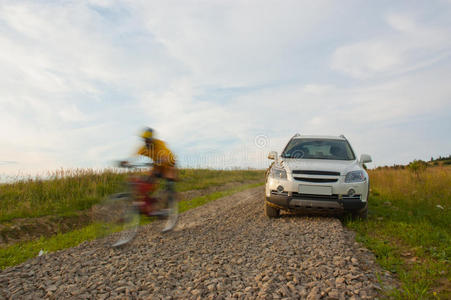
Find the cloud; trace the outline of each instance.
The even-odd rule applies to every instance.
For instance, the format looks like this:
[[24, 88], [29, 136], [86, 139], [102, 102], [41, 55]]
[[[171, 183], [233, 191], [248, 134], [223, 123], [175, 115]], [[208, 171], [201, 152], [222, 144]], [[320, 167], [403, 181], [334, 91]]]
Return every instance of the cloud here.
[[389, 14], [386, 18], [387, 23], [393, 28], [400, 32], [404, 32], [408, 34], [415, 34], [417, 30], [421, 30], [414, 21], [411, 17], [405, 15], [395, 14]]
[[73, 104], [68, 107], [66, 107], [59, 111], [59, 115], [64, 121], [68, 121], [77, 122], [84, 121], [87, 119], [85, 115], [79, 110], [75, 104]]
[[303, 87], [303, 91], [313, 94], [323, 94], [327, 93], [331, 91], [335, 88], [333, 85], [315, 84], [307, 84]]
[[307, 39], [313, 34], [312, 30], [328, 18], [335, 6], [331, 1], [302, 2], [298, 1], [270, 2], [253, 1], [241, 2], [218, 2], [214, 3], [191, 1], [177, 2], [169, 1], [164, 4], [158, 4], [147, 1], [141, 1], [135, 8], [135, 12], [144, 20], [146, 28], [155, 35], [155, 39], [163, 45], [171, 55], [187, 66], [190, 71], [190, 77], [195, 85], [214, 85], [222, 87], [255, 85], [274, 80], [286, 73], [285, 65], [290, 60], [291, 53], [303, 39]]
[[5, 165], [18, 164], [18, 162], [14, 161], [0, 161], [0, 166]]
[[[89, 1], [41, 2], [4, 1], [0, 6], [0, 74], [0, 127], [8, 129], [0, 131], [0, 157], [6, 161], [19, 161], [17, 165], [3, 165], [2, 172], [33, 171], [63, 167], [107, 166], [113, 160], [130, 155], [140, 140], [134, 135], [145, 125], [154, 127], [158, 135], [179, 155], [181, 164], [199, 166], [265, 166], [267, 151], [281, 149], [293, 133], [347, 134], [355, 140], [357, 149], [367, 149], [381, 162], [411, 157], [425, 153], [421, 140], [427, 137], [426, 133], [415, 139], [409, 131], [413, 121], [446, 118], [451, 93], [446, 80], [451, 75], [450, 66], [449, 18], [414, 5], [402, 6], [388, 10], [382, 6], [357, 6], [329, 1], [239, 2], [164, 1]], [[432, 141], [438, 152], [449, 148], [449, 142], [436, 140]], [[257, 136], [268, 136], [266, 147], [259, 147], [254, 143]], [[405, 144], [396, 144], [396, 154], [387, 154], [396, 140], [403, 140]], [[362, 30], [354, 20], [360, 18], [367, 24]], [[435, 124], [435, 131], [440, 132], [446, 127]]]
[[382, 36], [375, 37], [362, 41], [338, 47], [333, 53], [331, 65], [332, 69], [343, 73], [358, 79], [366, 79], [378, 76], [400, 74], [417, 69], [426, 67], [441, 59], [451, 56], [451, 43], [448, 37], [451, 33], [449, 29], [438, 27], [425, 23], [419, 23], [411, 16], [399, 14], [389, 14], [386, 18], [386, 23], [395, 31], [389, 32]]

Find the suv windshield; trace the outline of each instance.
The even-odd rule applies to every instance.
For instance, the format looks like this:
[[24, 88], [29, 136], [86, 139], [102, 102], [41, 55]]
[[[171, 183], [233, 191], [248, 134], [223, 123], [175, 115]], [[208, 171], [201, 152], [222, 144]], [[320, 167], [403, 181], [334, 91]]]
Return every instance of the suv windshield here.
[[347, 141], [336, 139], [306, 139], [301, 138], [299, 139], [292, 139], [285, 148], [281, 156], [284, 158], [292, 158], [315, 159], [346, 160], [354, 160], [355, 157], [353, 152]]

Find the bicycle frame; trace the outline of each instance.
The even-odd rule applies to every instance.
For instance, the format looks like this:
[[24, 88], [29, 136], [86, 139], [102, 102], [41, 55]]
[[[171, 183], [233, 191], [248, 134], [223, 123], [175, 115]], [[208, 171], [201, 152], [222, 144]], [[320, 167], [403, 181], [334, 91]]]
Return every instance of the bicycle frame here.
[[161, 232], [167, 232], [172, 230], [176, 225], [178, 218], [178, 204], [172, 190], [166, 189], [162, 191], [163, 196], [160, 195], [160, 191], [156, 193], [160, 185], [160, 181], [158, 177], [155, 173], [146, 174], [139, 171], [143, 167], [149, 167], [151, 164], [134, 165], [122, 162], [118, 166], [134, 170], [134, 172], [128, 174], [127, 187], [127, 192], [112, 195], [108, 198], [104, 207], [111, 210], [107, 215], [106, 225], [115, 226], [115, 231], [117, 226], [121, 226], [119, 232], [112, 243], [112, 247], [119, 247], [128, 243], [136, 237], [141, 219], [141, 215], [166, 219], [164, 223], [164, 227]]
[[159, 186], [159, 183], [150, 175], [134, 175], [129, 178], [129, 184], [131, 192], [133, 199], [133, 205], [137, 207], [140, 213], [144, 215], [150, 216], [156, 211], [155, 204], [159, 202], [160, 199], [152, 196]]

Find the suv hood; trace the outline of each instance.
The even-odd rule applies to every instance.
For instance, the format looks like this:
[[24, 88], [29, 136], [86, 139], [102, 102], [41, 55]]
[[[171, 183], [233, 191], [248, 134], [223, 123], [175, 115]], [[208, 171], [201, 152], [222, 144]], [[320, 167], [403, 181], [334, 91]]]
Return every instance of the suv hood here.
[[287, 159], [285, 158], [281, 160], [281, 164], [285, 167], [286, 171], [290, 173], [294, 170], [306, 170], [325, 171], [329, 171], [340, 172], [341, 175], [345, 175], [349, 172], [355, 170], [360, 170], [361, 168], [357, 160], [348, 161], [340, 160], [306, 159]]

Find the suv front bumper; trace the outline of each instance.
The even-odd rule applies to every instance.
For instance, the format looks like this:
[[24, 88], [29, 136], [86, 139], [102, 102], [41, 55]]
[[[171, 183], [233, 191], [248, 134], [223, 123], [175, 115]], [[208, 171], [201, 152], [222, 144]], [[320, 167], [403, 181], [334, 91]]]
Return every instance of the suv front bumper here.
[[[342, 177], [337, 183], [329, 184], [332, 189], [332, 195], [315, 195], [298, 193], [300, 182], [298, 181], [274, 179], [269, 177], [266, 186], [266, 200], [269, 205], [281, 209], [299, 209], [334, 210], [357, 211], [366, 207], [368, 194], [368, 182], [354, 183], [344, 183]], [[349, 196], [348, 192], [351, 188], [356, 192], [354, 196]], [[277, 192], [277, 187], [281, 185], [285, 189], [281, 192]]]
[[367, 203], [362, 201], [358, 197], [353, 198], [347, 197], [343, 198], [338, 195], [331, 195], [336, 197], [332, 197], [329, 199], [319, 199], [315, 197], [302, 196], [296, 197], [286, 195], [278, 194], [273, 194], [269, 197], [266, 197], [266, 201], [270, 204], [268, 205], [281, 209], [304, 209], [327, 210], [337, 210], [354, 211], [359, 210], [365, 207]]

